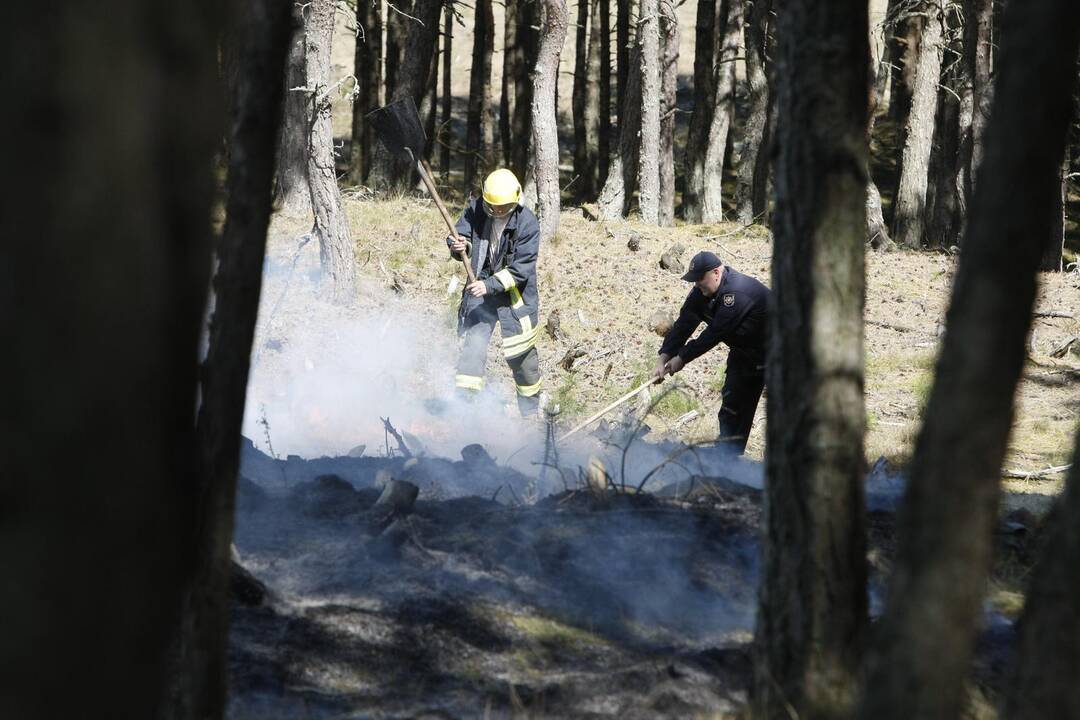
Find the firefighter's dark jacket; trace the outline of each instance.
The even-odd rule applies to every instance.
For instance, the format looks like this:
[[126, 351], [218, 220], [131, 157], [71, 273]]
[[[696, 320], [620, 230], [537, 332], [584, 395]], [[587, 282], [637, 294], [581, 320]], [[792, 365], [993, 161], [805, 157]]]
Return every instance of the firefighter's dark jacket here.
[[[732, 350], [744, 353], [757, 364], [765, 364], [768, 337], [767, 312], [769, 289], [756, 279], [726, 267], [720, 287], [712, 298], [707, 298], [696, 286], [691, 290], [681, 308], [678, 318], [666, 336], [658, 354], [677, 355], [687, 364], [713, 348], [720, 342], [727, 344]], [[708, 326], [693, 340], [687, 341], [702, 321]]]
[[[489, 251], [485, 249], [492, 219], [484, 212], [482, 200], [478, 199], [467, 208], [454, 227], [460, 236], [472, 243], [471, 264], [477, 279], [484, 282], [489, 296], [505, 295], [515, 318], [530, 317], [534, 328], [538, 320], [539, 300], [537, 288], [536, 267], [540, 241], [540, 225], [534, 213], [524, 206], [517, 207], [509, 219], [496, 248], [493, 263], [489, 257]], [[477, 305], [482, 300], [465, 294], [462, 302], [463, 310], [475, 300]]]

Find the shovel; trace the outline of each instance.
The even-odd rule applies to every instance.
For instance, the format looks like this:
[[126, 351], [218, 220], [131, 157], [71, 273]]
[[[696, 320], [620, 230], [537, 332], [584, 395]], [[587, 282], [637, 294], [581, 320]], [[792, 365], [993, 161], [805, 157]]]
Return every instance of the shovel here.
[[[389, 104], [372, 111], [366, 115], [366, 120], [374, 129], [377, 136], [387, 150], [393, 155], [405, 160], [409, 160], [415, 167], [428, 192], [433, 199], [450, 232], [455, 237], [459, 237], [453, 221], [434, 184], [430, 167], [424, 157], [426, 138], [414, 101], [409, 97]], [[475, 282], [476, 278], [469, 261], [463, 254], [462, 259], [470, 282]]]

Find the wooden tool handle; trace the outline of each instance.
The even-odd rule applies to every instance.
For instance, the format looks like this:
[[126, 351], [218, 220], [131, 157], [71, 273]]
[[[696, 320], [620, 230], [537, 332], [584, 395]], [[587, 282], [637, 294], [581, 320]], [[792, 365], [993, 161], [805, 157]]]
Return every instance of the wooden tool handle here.
[[[418, 172], [429, 194], [433, 199], [450, 232], [454, 237], [458, 236], [454, 223], [433, 182], [428, 163], [419, 157], [416, 161]], [[476, 281], [469, 258], [463, 253], [461, 259], [466, 271], [470, 283]]]
[[586, 420], [582, 422], [558, 438], [559, 442], [563, 441], [579, 431], [615, 408], [632, 398], [649, 386], [655, 383], [655, 377], [650, 379], [601, 410]]

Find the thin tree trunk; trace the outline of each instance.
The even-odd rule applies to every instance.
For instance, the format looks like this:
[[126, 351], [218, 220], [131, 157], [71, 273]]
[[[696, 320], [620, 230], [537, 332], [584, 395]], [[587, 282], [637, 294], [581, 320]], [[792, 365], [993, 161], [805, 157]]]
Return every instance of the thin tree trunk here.
[[[867, 166], [865, 170], [867, 183], [866, 206], [867, 234], [867, 243], [874, 250], [882, 252], [889, 252], [895, 250], [895, 244], [890, 237], [883, 217], [881, 195], [870, 171], [868, 152], [867, 159]], [[873, 133], [873, 129], [876, 121], [878, 96], [876, 92], [872, 92], [870, 98], [867, 133], [868, 145]], [[884, 73], [889, 72], [887, 68], [879, 66], [879, 72]]]
[[991, 69], [993, 54], [993, 38], [994, 0], [964, 0], [965, 22], [964, 56], [972, 82], [973, 103], [971, 123], [971, 139], [970, 158], [967, 174], [969, 179], [968, 200], [974, 189], [974, 179], [983, 155], [983, 137], [988, 119], [992, 99], [991, 86]]
[[747, 116], [743, 131], [743, 146], [738, 163], [738, 176], [735, 190], [736, 220], [743, 225], [753, 222], [764, 212], [764, 199], [755, 197], [755, 171], [765, 138], [769, 103], [769, 88], [765, 67], [765, 54], [768, 22], [772, 4], [771, 0], [754, 0], [744, 35], [747, 81]]
[[280, 125], [283, 89], [276, 79], [282, 76], [291, 33], [290, 4], [272, 0], [248, 0], [234, 6], [234, 32], [229, 35], [226, 51], [236, 70], [230, 87], [231, 123], [226, 222], [218, 251], [217, 272], [214, 281], [215, 299], [209, 333], [209, 349], [202, 371], [201, 403], [196, 428], [199, 465], [196, 488], [196, 524], [190, 542], [195, 551], [195, 567], [186, 589], [176, 663], [171, 674], [174, 694], [163, 716], [176, 720], [223, 717], [226, 701], [230, 555], [240, 441], [251, 350], [257, 317], [272, 193], [273, 153]]
[[679, 52], [679, 30], [676, 12], [670, 0], [660, 0], [661, 60], [661, 109], [659, 163], [659, 201], [658, 224], [665, 227], [674, 226], [675, 202], [675, 174], [674, 141], [677, 81], [677, 63]]
[[[442, 111], [440, 124], [436, 136], [440, 144], [440, 166], [443, 184], [450, 184], [451, 156], [450, 152], [451, 142], [450, 125], [452, 117], [452, 97], [453, 25], [453, 0], [446, 0], [444, 14], [445, 14], [443, 40], [442, 69]], [[505, 89], [506, 80], [504, 77], [502, 85]]]
[[331, 49], [336, 7], [336, 0], [312, 0], [306, 11], [305, 47], [306, 87], [310, 89], [309, 101], [313, 103], [313, 119], [310, 133], [308, 175], [314, 219], [312, 234], [319, 241], [323, 291], [332, 302], [346, 304], [354, 298], [356, 287], [356, 268], [354, 251], [347, 218], [342, 207], [336, 175], [331, 100], [328, 90], [331, 66]]
[[1056, 194], [1080, 36], [1080, 6], [1071, 0], [1054, 0], [1038, 4], [1009, 4], [993, 109], [986, 135], [986, 148], [947, 316], [947, 327], [922, 430], [917, 441], [902, 511], [897, 518], [898, 549], [862, 700], [862, 719], [959, 718], [991, 555], [991, 532], [997, 516], [1000, 471], [1012, 422], [1015, 390], [1021, 375], [1036, 294], [1036, 276]]
[[740, 53], [741, 45], [743, 10], [743, 0], [723, 0], [721, 12], [725, 14], [721, 35], [722, 39], [715, 70], [715, 102], [705, 155], [705, 168], [702, 201], [702, 222], [714, 223], [723, 221], [722, 187], [724, 164], [730, 129], [734, 118], [736, 83], [735, 62]]
[[1039, 267], [1040, 271], [1055, 272], [1061, 272], [1063, 268], [1063, 260], [1065, 233], [1065, 203], [1067, 195], [1067, 176], [1069, 172], [1069, 152], [1065, 151], [1060, 173], [1060, 189], [1054, 194], [1055, 202], [1050, 210], [1051, 220], [1050, 230], [1047, 236], [1047, 244]]
[[300, 4], [295, 4], [292, 9], [294, 28], [285, 74], [285, 106], [278, 149], [276, 177], [276, 204], [284, 214], [299, 217], [310, 216], [312, 211], [308, 175], [308, 143], [312, 119], [310, 97], [303, 89], [306, 85], [305, 52], [305, 27], [304, 12]]
[[920, 40], [923, 34], [925, 23], [924, 17], [917, 13], [911, 13], [911, 4], [897, 0], [890, 6], [890, 11], [897, 14], [892, 16], [894, 32], [891, 48], [892, 64], [891, 92], [889, 106], [890, 118], [901, 128], [906, 127], [915, 88], [915, 76]]
[[490, 119], [492, 58], [494, 37], [494, 24], [491, 0], [476, 0], [475, 4], [472, 60], [466, 142], [466, 152], [464, 170], [464, 188], [470, 193], [476, 186], [477, 174], [486, 171], [492, 164], [490, 139], [491, 135]]
[[588, 125], [587, 108], [590, 92], [595, 95], [595, 85], [591, 84], [588, 74], [589, 52], [589, 0], [577, 0], [577, 20], [575, 30], [575, 56], [572, 95], [572, 115], [574, 143], [573, 158], [573, 173], [575, 178], [574, 195], [580, 198], [587, 197], [587, 186], [591, 184], [591, 175], [595, 169], [595, 158], [590, 162], [588, 143], [590, 132], [594, 133], [595, 129]]
[[589, 43], [586, 70], [587, 79], [583, 112], [586, 127], [584, 162], [579, 177], [580, 188], [577, 194], [587, 201], [595, 200], [598, 190], [600, 163], [600, 146], [602, 141], [606, 153], [606, 140], [602, 140], [601, 119], [600, 84], [604, 77], [601, 53], [601, 0], [580, 0], [584, 3], [591, 2], [591, 13], [589, 28]]
[[499, 118], [499, 126], [504, 166], [511, 168], [519, 178], [523, 177], [513, 165], [513, 155], [511, 119], [514, 113], [515, 97], [515, 86], [512, 78], [520, 76], [519, 72], [521, 49], [517, 42], [518, 15], [521, 5], [516, 2], [506, 2], [504, 8], [504, 43]]
[[[958, 190], [958, 174], [961, 169], [958, 159], [960, 152], [960, 127], [965, 81], [963, 63], [958, 60], [952, 60], [944, 74], [938, 94], [937, 118], [930, 167], [931, 182], [928, 187], [929, 204], [927, 239], [929, 247], [948, 248], [959, 244], [959, 215], [962, 211], [963, 199]], [[959, 8], [950, 0], [945, 6], [948, 35], [954, 38], [950, 46], [950, 56], [957, 58], [962, 57], [963, 48], [959, 38], [960, 32], [958, 12]]]
[[[640, 73], [633, 73], [629, 77], [625, 95], [620, 101], [622, 121], [620, 125], [618, 153], [613, 157], [609, 174], [598, 199], [598, 204], [601, 216], [609, 220], [626, 216], [629, 210], [633, 193], [636, 188], [638, 171], [640, 115], [641, 106]], [[636, 45], [631, 56], [632, 65], [638, 63], [639, 49]]]
[[598, 169], [597, 188], [602, 188], [607, 180], [611, 154], [610, 139], [612, 130], [611, 119], [611, 63], [610, 40], [610, 0], [594, 0], [597, 8], [594, 12], [594, 17], [599, 16], [599, 79], [598, 83], [599, 93]]
[[[630, 34], [632, 7], [632, 0], [616, 0], [617, 11], [616, 32], [616, 64], [617, 98], [625, 98], [630, 88], [630, 83], [640, 86], [639, 80], [631, 80], [631, 69], [632, 65], [631, 61]], [[627, 108], [623, 102], [619, 102], [617, 108], [617, 124], [621, 131], [624, 121], [624, 114]]]
[[[513, 69], [515, 99], [513, 111], [510, 145], [513, 149], [511, 168], [526, 185], [534, 181], [530, 170], [536, 157], [532, 144], [535, 129], [532, 124], [532, 109], [536, 84], [531, 76], [538, 62], [540, 35], [536, 27], [540, 25], [540, 7], [542, 0], [524, 0], [517, 11], [516, 41], [518, 46], [517, 64]], [[556, 79], [552, 79], [552, 92], [555, 92]]]
[[379, 93], [381, 77], [381, 52], [382, 40], [381, 3], [377, 0], [358, 0], [356, 10], [357, 35], [354, 61], [358, 92], [353, 104], [350, 179], [353, 184], [360, 185], [365, 181], [371, 157], [371, 149], [377, 141], [372, 128], [366, 126], [364, 116], [380, 105]]
[[765, 556], [757, 625], [754, 701], [762, 718], [848, 718], [854, 704], [859, 665], [867, 628], [867, 573], [863, 483], [864, 389], [864, 345], [863, 338], [866, 168], [868, 160], [869, 54], [867, 3], [791, 0], [778, 15], [776, 206], [772, 271], [775, 304], [770, 316], [772, 346], [767, 370], [768, 398]]
[[1017, 650], [1006, 688], [1003, 716], [1009, 720], [1042, 720], [1046, 718], [1080, 718], [1080, 697], [1076, 689], [1077, 670], [1080, 666], [1080, 582], [1075, 568], [1080, 567], [1080, 432], [1074, 441], [1073, 463], [1064, 494], [1050, 517], [1044, 548], [1033, 571], [1017, 633]]
[[700, 223], [702, 218], [702, 196], [704, 189], [705, 155], [715, 102], [715, 80], [714, 65], [716, 45], [716, 20], [717, 10], [715, 0], [699, 0], [696, 13], [694, 70], [693, 75], [694, 103], [687, 136], [684, 161], [685, 187], [682, 203], [683, 218], [689, 223]]
[[639, 204], [643, 223], [656, 225], [659, 221], [659, 185], [660, 105], [661, 101], [659, 0], [640, 0], [639, 8], [640, 54], [641, 94], [641, 120], [639, 162], [638, 168]]
[[560, 216], [559, 150], [556, 111], [556, 86], [560, 55], [568, 25], [568, 12], [565, 0], [541, 0], [543, 4], [543, 18], [539, 50], [533, 78], [535, 87], [532, 103], [533, 149], [535, 160], [534, 172], [537, 189], [537, 213], [541, 227], [541, 239], [548, 240], [558, 231]]
[[[418, 109], [420, 114], [424, 121], [424, 125], [427, 142], [425, 146], [425, 160], [431, 161], [435, 146], [434, 139], [437, 125], [436, 123], [438, 96], [439, 56], [439, 34], [436, 32], [428, 78], [428, 89], [424, 96], [424, 100]], [[491, 147], [490, 139], [487, 146]], [[437, 28], [438, 17], [435, 22]], [[487, 93], [490, 95], [490, 88]]]
[[934, 130], [939, 80], [943, 49], [943, 25], [942, 0], [928, 0], [920, 6], [925, 15], [924, 29], [919, 41], [919, 50], [915, 72], [915, 82], [901, 162], [901, 173], [893, 211], [893, 238], [898, 244], [914, 249], [922, 247], [926, 230], [926, 211], [929, 164]]
[[[429, 92], [433, 59], [437, 43], [438, 23], [442, 8], [442, 0], [413, 0], [409, 14], [416, 19], [402, 18], [399, 12], [391, 10], [387, 19], [388, 30], [386, 99], [388, 103], [411, 97], [418, 108], [425, 108], [425, 95]], [[409, 187], [415, 171], [410, 162], [390, 155], [380, 142], [374, 149], [368, 183], [372, 187], [393, 191], [403, 191]], [[394, 32], [398, 42], [404, 36], [404, 42], [400, 50], [400, 61], [394, 73], [390, 73], [392, 56], [390, 37], [391, 21], [405, 25]]]
[[387, 13], [385, 20], [386, 30], [386, 43], [384, 65], [385, 89], [385, 96], [388, 101], [398, 83], [399, 68], [401, 64], [410, 20], [402, 15], [401, 10], [411, 13], [412, 0], [405, 0], [401, 2], [394, 0], [388, 0]]
[[[205, 0], [164, 4], [150, 10], [138, 0], [106, 0], [93, 4], [11, 5], [5, 19], [19, 29], [0, 48], [0, 78], [22, 107], [1, 117], [6, 162], [19, 169], [19, 181], [7, 183], [0, 199], [2, 237], [11, 239], [0, 244], [0, 320], [9, 382], [0, 416], [2, 506], [0, 564], [6, 575], [0, 597], [3, 637], [0, 646], [0, 704], [4, 718], [31, 720], [54, 718], [155, 719], [164, 706], [168, 648], [180, 617], [180, 598], [194, 561], [196, 442], [194, 434], [200, 328], [209, 285], [214, 156], [223, 134], [217, 52], [222, 27], [219, 4]], [[284, 67], [264, 82], [267, 92], [281, 94]], [[263, 163], [274, 159], [267, 146]]]

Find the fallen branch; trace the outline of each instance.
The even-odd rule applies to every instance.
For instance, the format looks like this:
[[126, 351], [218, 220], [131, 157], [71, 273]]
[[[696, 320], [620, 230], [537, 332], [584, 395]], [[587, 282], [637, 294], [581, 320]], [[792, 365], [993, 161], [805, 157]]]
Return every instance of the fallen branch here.
[[1079, 340], [1078, 336], [1074, 336], [1069, 338], [1061, 344], [1050, 351], [1050, 357], [1057, 358], [1063, 358], [1068, 351], [1071, 345]]
[[865, 320], [867, 324], [904, 333], [913, 332], [919, 332], [915, 329], [910, 327], [870, 319]]
[[394, 437], [403, 456], [410, 459], [413, 455], [408, 448], [404, 440], [400, 434], [391, 423], [389, 417], [385, 418], [380, 418], [383, 422], [385, 431]]
[[1042, 470], [1028, 472], [1014, 469], [1007, 469], [1002, 472], [1002, 476], [1007, 478], [1026, 479], [1040, 479], [1049, 475], [1059, 474], [1068, 471], [1072, 466], [1071, 462], [1070, 464], [1053, 467], [1048, 467]]
[[1051, 310], [1049, 311], [1038, 311], [1034, 313], [1034, 317], [1045, 318], [1059, 318], [1074, 319], [1076, 314], [1070, 312], [1055, 310]]

